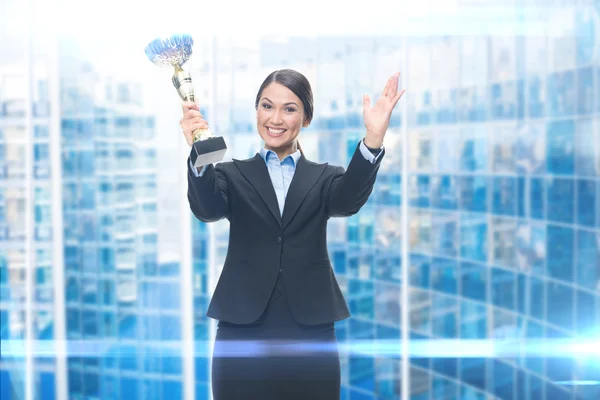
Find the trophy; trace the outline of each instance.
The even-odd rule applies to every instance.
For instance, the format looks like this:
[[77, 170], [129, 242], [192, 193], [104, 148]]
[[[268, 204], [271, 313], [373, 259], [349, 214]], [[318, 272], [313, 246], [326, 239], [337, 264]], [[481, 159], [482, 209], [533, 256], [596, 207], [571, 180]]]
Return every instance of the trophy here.
[[[189, 72], [182, 69], [182, 65], [190, 58], [192, 51], [193, 41], [190, 35], [174, 35], [164, 38], [158, 38], [149, 43], [145, 48], [145, 52], [150, 61], [160, 67], [174, 67], [174, 73], [172, 81], [180, 97], [184, 101], [189, 101], [194, 102], [195, 98], [191, 75]], [[227, 149], [223, 137], [215, 137], [207, 127], [206, 129], [198, 129], [193, 132], [193, 136], [194, 140], [190, 154], [190, 160], [195, 168], [221, 161]]]

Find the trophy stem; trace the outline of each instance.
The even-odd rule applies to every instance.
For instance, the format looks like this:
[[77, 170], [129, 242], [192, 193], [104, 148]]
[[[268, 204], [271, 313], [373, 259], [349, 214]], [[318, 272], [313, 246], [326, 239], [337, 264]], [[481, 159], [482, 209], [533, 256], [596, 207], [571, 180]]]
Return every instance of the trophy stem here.
[[188, 71], [184, 71], [178, 64], [174, 64], [175, 72], [172, 78], [173, 84], [179, 93], [181, 100], [195, 102], [194, 89], [192, 83], [191, 75]]

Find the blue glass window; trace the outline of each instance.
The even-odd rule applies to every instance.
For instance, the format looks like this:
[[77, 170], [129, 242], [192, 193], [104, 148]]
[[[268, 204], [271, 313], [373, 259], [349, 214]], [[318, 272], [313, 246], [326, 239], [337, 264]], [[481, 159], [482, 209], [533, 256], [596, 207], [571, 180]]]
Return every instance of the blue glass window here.
[[474, 388], [463, 385], [461, 385], [460, 398], [460, 399], [469, 400], [485, 400], [486, 398], [485, 394], [483, 392], [479, 392], [474, 389]]
[[550, 114], [554, 117], [562, 117], [572, 115], [575, 111], [575, 104], [576, 98], [571, 94], [574, 94], [573, 88], [576, 88], [575, 78], [575, 74], [573, 70], [567, 70], [569, 71], [551, 73], [548, 77], [548, 97], [550, 108]]
[[577, 233], [576, 241], [577, 261], [576, 280], [579, 285], [592, 291], [597, 291], [600, 286], [600, 270], [598, 267], [600, 264], [600, 233], [591, 232], [579, 229]]
[[114, 271], [115, 267], [115, 253], [114, 249], [106, 247], [107, 248], [101, 247], [98, 251], [98, 262], [100, 267], [102, 271], [107, 272]]
[[164, 380], [162, 383], [162, 391], [163, 399], [171, 398], [174, 399], [178, 399], [183, 398], [182, 387], [181, 382], [177, 381], [170, 381]]
[[487, 181], [485, 177], [478, 176], [472, 177], [467, 176], [459, 178], [459, 200], [461, 209], [474, 212], [485, 212], [487, 209]]
[[486, 390], [486, 359], [480, 358], [462, 358], [460, 361], [460, 365], [461, 375], [460, 379], [466, 383], [481, 390]]
[[[141, 384], [142, 398], [148, 400], [161, 400], [161, 390], [160, 392], [161, 386], [161, 380], [153, 379], [144, 379]], [[173, 395], [175, 393], [171, 393], [164, 398], [169, 398], [169, 395]]]
[[432, 331], [435, 336], [446, 338], [457, 338], [457, 314], [459, 313], [456, 299], [452, 297], [434, 293], [432, 295], [432, 310], [436, 310], [432, 314]]
[[487, 371], [490, 375], [493, 386], [493, 392], [502, 399], [513, 399], [513, 387], [515, 375], [514, 367], [507, 364], [501, 361], [495, 360], [490, 360], [489, 365], [490, 369]]
[[446, 379], [434, 377], [433, 380], [433, 388], [432, 395], [434, 399], [440, 399], [455, 398], [457, 390], [457, 387], [455, 382]]
[[[47, 400], [54, 400], [56, 392], [55, 391], [55, 383], [56, 377], [54, 373], [40, 372], [39, 375], [39, 386], [37, 386], [37, 394], [36, 398]], [[7, 393], [7, 397], [4, 397], [2, 393], [4, 391], [0, 391], [0, 398], [5, 398], [10, 399], [10, 397]], [[2, 386], [6, 383], [2, 382]], [[13, 385], [7, 384], [9, 387]]]
[[514, 272], [499, 269], [494, 267], [491, 274], [492, 288], [492, 300], [494, 305], [513, 311], [515, 307], [515, 291], [516, 287], [515, 276]]
[[483, 302], [487, 301], [486, 296], [487, 292], [486, 291], [487, 271], [486, 267], [478, 264], [463, 262], [460, 266], [461, 283], [460, 288], [462, 292], [461, 296], [476, 300], [483, 301]]
[[585, 7], [581, 9], [576, 8], [574, 11], [575, 13], [575, 19], [573, 26], [575, 30], [574, 35], [577, 50], [576, 57], [578, 66], [585, 66], [591, 64], [594, 59], [595, 50], [597, 45], [597, 33], [598, 25], [594, 23], [593, 11], [585, 9]]
[[94, 159], [95, 157], [93, 151], [81, 151], [79, 155], [79, 171], [82, 177], [89, 177], [93, 175], [95, 170], [94, 165]]
[[453, 176], [444, 175], [442, 176], [432, 178], [432, 206], [436, 208], [452, 210], [457, 208], [458, 201], [457, 182], [456, 178]]
[[482, 122], [487, 120], [488, 116], [488, 100], [486, 94], [486, 87], [482, 86], [476, 86], [473, 95], [473, 105], [469, 113], [469, 120], [472, 122]]
[[527, 300], [527, 287], [528, 283], [527, 279], [527, 275], [521, 273], [517, 273], [516, 303], [517, 301], [516, 310], [520, 315], [525, 315], [527, 311], [526, 308]]
[[461, 325], [460, 331], [462, 339], [483, 339], [487, 338], [487, 306], [468, 300], [462, 300], [461, 305], [461, 312], [459, 321]]
[[591, 144], [595, 143], [594, 132], [594, 124], [591, 118], [583, 118], [576, 121], [575, 144], [575, 162], [576, 174], [580, 176], [585, 176], [592, 177], [596, 175], [596, 168], [595, 164], [600, 154], [597, 149], [598, 147]]
[[530, 292], [530, 296], [529, 315], [540, 320], [545, 320], [545, 311], [544, 303], [543, 299], [545, 298], [545, 286], [544, 281], [532, 276], [529, 277]]
[[547, 314], [548, 322], [567, 330], [571, 330], [573, 326], [573, 290], [571, 287], [553, 282], [548, 282], [546, 296], [548, 314]]
[[160, 317], [161, 321], [160, 323], [161, 329], [161, 339], [167, 341], [176, 341], [181, 339], [181, 320], [177, 317], [164, 315]]
[[97, 281], [92, 279], [84, 279], [81, 286], [83, 296], [83, 302], [86, 304], [91, 304], [96, 305], [97, 299], [98, 290], [97, 285]]
[[[600, 86], [600, 67], [596, 66], [598, 67], [595, 67], [595, 77], [596, 87]], [[600, 101], [597, 96], [595, 102], [596, 106], [596, 110], [595, 111], [600, 114]], [[598, 155], [599, 156], [600, 158], [600, 155]]]
[[476, 136], [468, 137], [467, 135], [464, 139], [460, 155], [460, 166], [462, 171], [482, 171], [486, 170], [488, 158], [487, 149], [487, 140], [485, 136]]
[[80, 328], [80, 312], [78, 309], [68, 308], [66, 314], [67, 320], [67, 334], [71, 337], [75, 337], [79, 336], [81, 331]]
[[75, 139], [77, 130], [77, 124], [75, 120], [67, 119], [62, 119], [61, 126], [61, 131], [62, 135], [66, 141], [71, 141], [69, 140]]
[[95, 189], [95, 185], [92, 183], [82, 183], [80, 187], [81, 188], [80, 207], [84, 209], [90, 210], [95, 209], [95, 196], [96, 194]]
[[374, 381], [375, 373], [374, 360], [370, 357], [361, 357], [349, 356], [349, 383], [353, 386], [369, 392], [373, 392], [375, 388]]
[[574, 214], [574, 181], [570, 179], [553, 178], [555, 179], [547, 179], [548, 201], [548, 220], [553, 221], [567, 223], [572, 223]]
[[116, 329], [116, 317], [115, 313], [111, 312], [106, 312], [102, 314], [102, 322], [100, 325], [101, 337], [116, 337], [117, 334]]
[[69, 369], [68, 373], [69, 391], [71, 395], [75, 394], [79, 394], [82, 393], [82, 374], [80, 371]]
[[550, 122], [547, 127], [547, 173], [554, 174], [573, 174], [574, 170], [574, 122], [570, 120]]
[[436, 255], [451, 257], [456, 257], [458, 252], [458, 221], [456, 215], [453, 213], [442, 213], [436, 214], [432, 214], [433, 220], [432, 238], [433, 252]]
[[537, 76], [531, 76], [527, 82], [529, 98], [528, 111], [530, 117], [535, 118], [540, 118], [544, 116], [545, 110], [546, 99], [545, 98], [545, 84], [541, 77]]
[[531, 181], [530, 190], [529, 194], [531, 207], [530, 214], [532, 218], [540, 219], [544, 219], [546, 215], [546, 189], [544, 180], [532, 178]]
[[49, 160], [49, 156], [48, 145], [47, 143], [35, 143], [34, 146], [34, 161], [39, 162], [46, 162]]
[[593, 94], [594, 92], [593, 71], [591, 67], [588, 68], [577, 70], [577, 96], [578, 114], [589, 114], [593, 112], [593, 104], [594, 98]]
[[179, 310], [180, 305], [180, 294], [181, 296], [180, 286], [178, 282], [166, 282], [161, 284], [161, 305], [163, 309]]
[[600, 306], [597, 299], [592, 293], [579, 290], [576, 293], [576, 299], [575, 328], [578, 334], [582, 337], [589, 337], [592, 335], [595, 328], [600, 325]]
[[409, 204], [413, 207], [429, 207], [430, 190], [429, 185], [429, 177], [423, 176], [411, 175], [409, 178], [409, 196], [410, 200]]
[[487, 261], [488, 246], [487, 240], [488, 228], [485, 216], [471, 216], [467, 214], [461, 214], [460, 226], [461, 254], [462, 258], [476, 261], [485, 262]]
[[439, 258], [434, 258], [432, 261], [432, 286], [435, 290], [451, 294], [457, 294], [457, 282], [458, 268], [456, 260], [451, 260]]
[[121, 394], [120, 398], [125, 399], [125, 398], [130, 399], [137, 399], [138, 397], [139, 383], [137, 379], [131, 378], [126, 378], [122, 377], [121, 380], [120, 390], [121, 388]]
[[95, 311], [89, 311], [85, 310], [87, 311], [83, 311], [82, 315], [83, 333], [85, 337], [95, 337], [98, 333], [98, 320], [97, 322], [98, 316]]
[[600, 196], [596, 192], [596, 182], [592, 180], [577, 180], [576, 183], [577, 191], [576, 189], [577, 203], [577, 223], [580, 225], [584, 225], [590, 227], [594, 227], [596, 219], [596, 206], [600, 200]]
[[410, 260], [410, 271], [409, 275], [410, 281], [411, 286], [425, 288], [423, 289], [428, 289], [430, 284], [430, 277], [429, 273], [430, 263], [430, 258], [425, 256], [417, 255], [411, 255]]
[[172, 354], [166, 354], [164, 351], [161, 358], [162, 370], [163, 374], [169, 374], [180, 375], [182, 371], [182, 359]]
[[573, 267], [574, 245], [574, 234], [571, 228], [560, 227], [552, 225], [548, 225], [547, 232], [547, 249], [548, 253], [547, 258], [547, 274], [552, 277], [561, 280], [569, 282], [573, 282]]
[[122, 338], [133, 339], [137, 337], [137, 316], [129, 313], [121, 312], [119, 316], [119, 320], [118, 329], [119, 337]]
[[511, 177], [497, 177], [493, 179], [494, 200], [493, 210], [495, 214], [504, 215], [515, 215], [517, 207], [516, 201], [517, 185], [516, 179]]

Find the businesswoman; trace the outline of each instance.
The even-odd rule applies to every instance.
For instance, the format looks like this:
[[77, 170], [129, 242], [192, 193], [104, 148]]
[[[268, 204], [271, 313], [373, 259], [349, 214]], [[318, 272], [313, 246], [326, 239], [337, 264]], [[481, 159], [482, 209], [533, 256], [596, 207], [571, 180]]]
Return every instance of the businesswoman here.
[[[340, 365], [333, 322], [348, 318], [350, 314], [328, 258], [326, 230], [328, 218], [355, 215], [369, 199], [384, 152], [383, 141], [392, 111], [404, 92], [398, 92], [398, 73], [390, 77], [379, 99], [372, 107], [368, 95], [363, 98], [365, 135], [359, 142], [347, 168], [309, 161], [301, 150], [298, 139], [301, 129], [309, 125], [313, 116], [313, 98], [310, 84], [302, 74], [293, 70], [278, 70], [270, 74], [259, 88], [255, 101], [257, 130], [265, 145], [252, 158], [208, 165], [195, 169], [188, 158], [188, 198], [191, 210], [200, 221], [209, 222], [228, 219], [230, 226], [228, 250], [222, 272], [206, 315], [219, 321], [212, 363], [212, 389], [215, 400], [247, 399], [251, 400], [290, 399], [331, 400], [340, 398]], [[192, 131], [208, 126], [196, 104], [187, 102], [183, 104], [182, 129], [188, 144], [193, 144]]]

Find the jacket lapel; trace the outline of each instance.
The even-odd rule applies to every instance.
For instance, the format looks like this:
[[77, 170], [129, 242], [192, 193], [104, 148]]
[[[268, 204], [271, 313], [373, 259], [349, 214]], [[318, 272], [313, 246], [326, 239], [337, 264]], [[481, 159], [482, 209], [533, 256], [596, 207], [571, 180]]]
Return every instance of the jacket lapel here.
[[273, 187], [267, 167], [261, 155], [257, 153], [255, 157], [245, 160], [233, 160], [242, 174], [256, 190], [279, 225], [281, 226], [282, 220], [275, 191]]
[[300, 156], [297, 166], [287, 194], [282, 219], [282, 228], [285, 229], [292, 219], [309, 192], [313, 187], [326, 169], [327, 163], [321, 164], [317, 164], [306, 160], [304, 156]]

